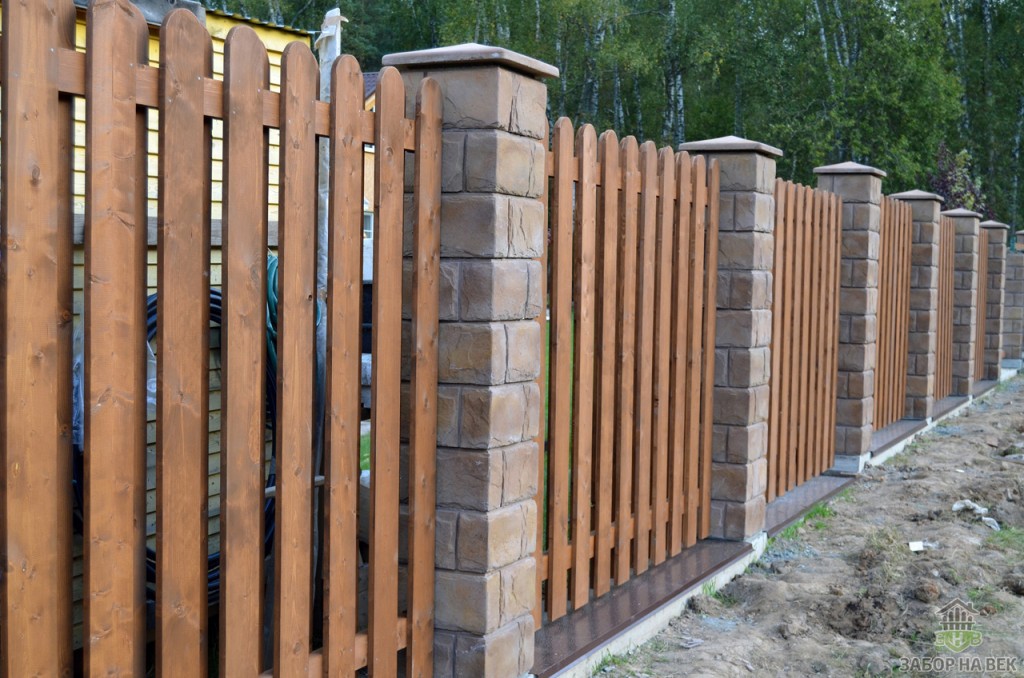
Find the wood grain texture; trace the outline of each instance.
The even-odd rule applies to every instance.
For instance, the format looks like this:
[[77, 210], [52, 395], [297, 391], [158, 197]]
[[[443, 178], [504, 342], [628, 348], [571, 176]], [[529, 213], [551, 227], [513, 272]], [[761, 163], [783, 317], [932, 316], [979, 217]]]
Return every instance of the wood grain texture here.
[[269, 87], [269, 59], [261, 40], [250, 27], [234, 27], [226, 39], [225, 56], [224, 190], [222, 347], [223, 373], [222, 404], [220, 665], [220, 675], [251, 675], [259, 673], [261, 652], [264, 524], [263, 519], [264, 483], [266, 334], [265, 330], [267, 219], [266, 205], [268, 137], [262, 123], [262, 91]]
[[635, 137], [629, 136], [620, 143], [620, 163], [622, 175], [622, 188], [620, 196], [618, 251], [619, 273], [617, 284], [617, 306], [621, 310], [616, 332], [616, 342], [618, 347], [616, 381], [616, 419], [618, 426], [616, 437], [616, 521], [617, 531], [614, 574], [617, 585], [621, 585], [630, 579], [632, 558], [631, 542], [635, 534], [633, 519], [633, 455], [635, 408], [636, 316], [636, 303], [638, 252], [637, 214], [640, 185], [639, 150]]
[[693, 311], [689, 279], [691, 251], [690, 202], [692, 195], [690, 154], [683, 152], [675, 156], [675, 183], [676, 205], [671, 226], [673, 234], [672, 255], [671, 307], [673, 311], [670, 332], [669, 415], [668, 520], [668, 553], [672, 556], [678, 555], [683, 547], [684, 528], [683, 523], [686, 512], [687, 490], [685, 484], [685, 469], [688, 457], [687, 434], [687, 404], [690, 398], [686, 383], [690, 326]]
[[363, 107], [363, 75], [355, 58], [347, 55], [335, 61], [332, 71], [331, 94], [332, 113], [330, 194], [327, 322], [328, 326], [326, 382], [327, 404], [325, 534], [324, 674], [349, 677], [356, 670], [355, 643], [357, 624], [358, 568], [359, 564], [357, 521], [359, 475], [361, 324], [356, 320], [361, 318], [363, 186], [363, 143], [358, 134], [356, 113]]
[[310, 645], [311, 571], [313, 478], [312, 457], [312, 406], [314, 383], [316, 276], [316, 202], [318, 149], [314, 128], [319, 68], [307, 45], [292, 42], [283, 54], [281, 105], [281, 160], [278, 366], [277, 483], [275, 544], [274, 657], [275, 675], [284, 678], [308, 675]]
[[552, 385], [549, 398], [548, 505], [549, 572], [547, 590], [548, 617], [551, 622], [566, 614], [568, 598], [568, 570], [570, 566], [569, 526], [570, 506], [569, 484], [571, 408], [569, 386], [573, 378], [572, 363], [572, 321], [573, 183], [568, 171], [573, 162], [573, 130], [568, 118], [560, 118], [555, 125], [553, 140], [555, 178], [552, 195], [552, 213], [555, 220], [551, 227], [550, 266], [550, 379]]
[[703, 329], [703, 353], [701, 397], [702, 401], [701, 460], [701, 490], [700, 503], [701, 517], [700, 538], [707, 538], [711, 532], [712, 445], [713, 401], [715, 364], [716, 310], [718, 271], [720, 200], [720, 169], [717, 159], [706, 163], [701, 155], [695, 161], [696, 174], [701, 178], [702, 185], [697, 202], [702, 214], [706, 209], [704, 232], [705, 261], [702, 272], [704, 288]]
[[655, 290], [657, 223], [657, 149], [653, 142], [648, 141], [640, 146], [641, 193], [639, 201], [639, 250], [636, 304], [638, 312], [635, 349], [640, 359], [636, 360], [634, 438], [634, 483], [633, 487], [635, 514], [634, 555], [634, 569], [637, 575], [645, 572], [650, 566], [650, 539], [652, 518], [651, 491], [652, 476], [653, 376]]
[[595, 323], [598, 334], [595, 350], [595, 400], [594, 413], [596, 476], [594, 487], [595, 544], [593, 585], [595, 598], [604, 595], [610, 589], [613, 542], [612, 530], [615, 478], [614, 455], [616, 424], [616, 339], [618, 321], [617, 304], [619, 199], [620, 170], [618, 139], [613, 131], [603, 132], [598, 141], [598, 158], [601, 168], [601, 187], [598, 205], [597, 248], [599, 259], [596, 284], [597, 316]]
[[597, 181], [597, 137], [592, 125], [583, 125], [576, 134], [576, 145], [579, 179], [576, 192], [576, 220], [573, 256], [574, 342], [572, 469], [572, 561], [570, 588], [573, 609], [579, 609], [589, 600], [590, 578], [591, 492], [594, 418], [594, 385], [596, 237]]
[[88, 69], [86, 188], [87, 200], [85, 322], [85, 489], [86, 629], [85, 672], [94, 675], [124, 674], [143, 675], [145, 666], [145, 487], [146, 357], [145, 278], [145, 118], [139, 115], [131, 86], [135, 70], [147, 62], [148, 31], [139, 11], [125, 1], [92, 5], [88, 25]]
[[207, 669], [207, 510], [209, 378], [209, 280], [210, 124], [204, 117], [202, 79], [212, 73], [212, 43], [205, 28], [190, 11], [180, 10], [170, 13], [161, 28], [160, 190], [158, 242], [159, 262], [157, 397], [157, 666], [162, 676], [204, 676]]
[[[536, 320], [538, 325], [540, 368], [536, 382], [540, 398], [540, 412], [547, 412], [550, 397], [547, 359], [548, 339], [548, 322], [547, 318], [548, 304], [548, 247], [543, 247], [539, 260], [541, 273], [540, 284], [541, 311]], [[536, 544], [534, 554], [536, 569], [535, 601], [533, 611], [535, 629], [541, 628], [544, 616], [544, 582], [547, 578], [547, 570], [543, 565], [547, 543], [547, 525], [545, 519], [539, 516], [537, 523]], [[538, 450], [537, 459], [537, 500], [538, 512], [542, 517], [547, 509], [547, 468], [547, 445], [548, 423], [545, 417], [541, 415], [537, 435], [534, 440]], [[549, 184], [554, 171], [553, 163], [546, 162], [545, 177], [542, 183], [542, 193], [539, 199], [544, 209], [543, 222], [547, 230], [550, 223], [549, 194]], [[545, 120], [545, 132], [541, 138], [548, 139], [548, 124]]]
[[417, 145], [414, 178], [414, 214], [412, 301], [412, 365], [410, 414], [409, 505], [410, 514], [408, 607], [409, 633], [406, 676], [428, 678], [433, 675], [433, 641], [436, 474], [439, 295], [440, 289], [441, 135], [442, 95], [437, 81], [427, 78], [422, 81], [417, 97], [416, 114]]
[[669, 423], [672, 416], [670, 408], [672, 304], [672, 268], [674, 241], [673, 225], [676, 205], [675, 157], [671, 148], [661, 148], [658, 157], [658, 191], [655, 287], [655, 309], [653, 367], [653, 436], [652, 528], [651, 547], [654, 565], [664, 562], [668, 552], [668, 485], [670, 448], [669, 443]]
[[394, 339], [401, 336], [401, 315], [404, 159], [403, 132], [405, 93], [401, 77], [395, 68], [381, 70], [376, 93], [377, 106], [375, 184], [373, 351], [371, 407], [371, 482], [369, 618], [369, 675], [388, 676], [397, 675], [397, 648], [392, 631], [397, 623], [398, 593], [399, 415], [396, 403], [400, 402], [401, 372], [401, 342]]
[[70, 675], [72, 664], [71, 631], [71, 500], [68, 484], [70, 478], [72, 282], [71, 165], [71, 103], [59, 99], [51, 46], [73, 48], [75, 9], [70, 0], [38, 2], [3, 4], [2, 65], [2, 180], [0, 220], [0, 557], [4, 573], [0, 580], [0, 674], [8, 676]]

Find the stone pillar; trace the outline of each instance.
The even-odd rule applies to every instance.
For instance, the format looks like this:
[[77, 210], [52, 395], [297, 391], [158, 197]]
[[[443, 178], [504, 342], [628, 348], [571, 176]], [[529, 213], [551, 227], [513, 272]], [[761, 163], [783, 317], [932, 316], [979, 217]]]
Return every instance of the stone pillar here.
[[843, 198], [841, 263], [841, 284], [839, 305], [840, 323], [838, 365], [836, 435], [836, 470], [843, 472], [861, 472], [870, 451], [874, 409], [874, 383], [877, 343], [877, 323], [882, 179], [887, 175], [881, 170], [851, 162], [815, 168], [819, 188], [836, 193]]
[[720, 163], [720, 202], [716, 353], [712, 485], [712, 536], [734, 540], [750, 538], [764, 530], [767, 477], [767, 438], [770, 395], [770, 359], [775, 208], [774, 191], [776, 160], [783, 152], [764, 144], [733, 137], [682, 144], [680, 150], [702, 154]]
[[912, 258], [908, 347], [909, 351], [906, 397], [906, 417], [913, 419], [929, 419], [932, 415], [935, 402], [935, 383], [938, 316], [938, 283], [940, 230], [939, 225], [942, 198], [936, 194], [915, 190], [896, 194], [891, 197], [910, 204], [913, 212], [912, 241]]
[[1004, 358], [1002, 364], [1004, 368], [1020, 370], [1022, 366], [1022, 344], [1024, 344], [1024, 251], [1019, 250], [1024, 247], [1024, 232], [1016, 232], [1015, 248], [1007, 253], [1005, 281], [1003, 339]]
[[978, 321], [985, 323], [985, 349], [984, 354], [985, 372], [984, 379], [999, 381], [1001, 373], [1001, 364], [1003, 357], [1003, 338], [1007, 245], [1009, 226], [1003, 223], [990, 220], [981, 223], [980, 227], [988, 230], [988, 252], [980, 252], [978, 256], [988, 256], [988, 281], [979, 280], [979, 285], [987, 285], [986, 308], [978, 311], [984, 314]]
[[557, 69], [508, 50], [477, 45], [464, 45], [385, 56], [383, 64], [398, 67], [406, 83], [410, 112], [420, 80], [428, 75], [439, 83], [444, 101], [443, 120], [441, 238], [441, 320], [439, 338], [439, 397], [437, 471], [437, 551], [435, 626], [435, 676], [476, 678], [522, 676], [532, 669], [535, 627], [532, 613], [536, 600], [536, 562], [538, 459], [537, 437], [540, 419], [541, 337], [536, 319], [543, 310], [540, 258], [547, 234], [541, 196], [546, 174], [546, 87], [541, 78], [558, 76]]
[[961, 208], [941, 213], [952, 219], [955, 229], [953, 336], [953, 395], [970, 397], [974, 381], [974, 367], [975, 333], [978, 316], [976, 307], [978, 283], [979, 222], [981, 214]]

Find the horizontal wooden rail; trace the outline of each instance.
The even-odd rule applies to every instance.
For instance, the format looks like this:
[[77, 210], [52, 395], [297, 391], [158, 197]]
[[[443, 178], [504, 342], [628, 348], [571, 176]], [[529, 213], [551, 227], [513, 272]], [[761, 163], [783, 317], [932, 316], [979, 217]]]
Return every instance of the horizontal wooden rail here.
[[[75, 96], [86, 96], [85, 54], [71, 49], [58, 49], [58, 89], [63, 93]], [[156, 67], [144, 67], [136, 70], [136, 97], [137, 105], [150, 108], [159, 108], [159, 89], [160, 69]], [[204, 91], [203, 112], [208, 118], [223, 119], [224, 93], [223, 82], [215, 78], [204, 78]], [[263, 123], [265, 127], [280, 129], [280, 93], [267, 90], [263, 92]], [[330, 136], [330, 102], [317, 101], [315, 115], [315, 133], [324, 138]], [[364, 144], [373, 144], [375, 136], [375, 115], [370, 111], [361, 111], [360, 116], [360, 134]], [[404, 150], [415, 151], [415, 122], [410, 119], [403, 119]]]
[[[365, 668], [368, 663], [368, 635], [364, 632], [355, 635], [354, 659], [357, 669]], [[322, 650], [317, 650], [310, 653], [309, 658], [308, 675], [312, 678], [319, 678], [324, 675], [323, 663], [324, 659]], [[396, 627], [396, 641], [399, 651], [407, 648], [408, 627], [407, 617], [399, 617]], [[273, 671], [266, 671], [260, 674], [260, 678], [273, 678]]]

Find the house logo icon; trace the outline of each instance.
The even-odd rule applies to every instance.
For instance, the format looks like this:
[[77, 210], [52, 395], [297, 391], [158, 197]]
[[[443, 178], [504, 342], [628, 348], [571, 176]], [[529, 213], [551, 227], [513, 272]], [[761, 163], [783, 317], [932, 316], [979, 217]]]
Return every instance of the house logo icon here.
[[937, 614], [940, 618], [940, 630], [936, 632], [935, 645], [940, 648], [945, 648], [955, 653], [959, 653], [969, 648], [980, 645], [983, 641], [982, 632], [975, 630], [975, 617], [978, 613], [971, 603], [956, 598], [940, 609]]

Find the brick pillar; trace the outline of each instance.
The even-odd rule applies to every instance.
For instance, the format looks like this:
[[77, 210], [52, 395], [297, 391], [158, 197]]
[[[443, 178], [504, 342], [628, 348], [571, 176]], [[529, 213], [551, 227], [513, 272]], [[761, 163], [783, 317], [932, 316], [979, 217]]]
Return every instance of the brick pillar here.
[[555, 68], [507, 50], [472, 44], [385, 56], [384, 64], [398, 67], [404, 75], [411, 107], [419, 81], [427, 74], [438, 82], [444, 94], [443, 120], [441, 246], [441, 321], [439, 339], [439, 410], [437, 465], [437, 553], [435, 627], [435, 676], [504, 677], [525, 675], [533, 665], [536, 563], [533, 557], [537, 531], [538, 448], [534, 440], [539, 431], [541, 346], [538, 318], [543, 309], [540, 263], [546, 236], [541, 194], [545, 178], [546, 138], [546, 88], [541, 78], [558, 76]]
[[720, 162], [720, 204], [714, 426], [712, 482], [712, 536], [739, 540], [751, 537], [764, 530], [769, 400], [772, 284], [775, 209], [774, 191], [776, 160], [783, 152], [765, 144], [732, 137], [682, 144], [680, 150], [703, 154]]
[[942, 198], [936, 194], [916, 190], [895, 194], [891, 197], [910, 204], [913, 212], [910, 311], [908, 346], [909, 350], [906, 401], [906, 417], [914, 419], [927, 419], [932, 416], [935, 400], [935, 384], [938, 312], [939, 223]]
[[985, 380], [999, 380], [1001, 372], [1001, 364], [1003, 357], [1003, 336], [1007, 250], [1009, 226], [1003, 223], [990, 220], [981, 223], [979, 227], [987, 229], [989, 245], [987, 253], [980, 251], [979, 256], [988, 256], [988, 281], [979, 281], [979, 285], [987, 285], [986, 309], [979, 309], [979, 313], [984, 313], [983, 319], [985, 324]]
[[976, 322], [978, 317], [976, 310], [978, 277], [979, 223], [981, 214], [961, 208], [941, 213], [951, 218], [955, 227], [953, 337], [953, 394], [959, 396], [971, 396], [974, 378], [974, 351]]
[[838, 364], [836, 438], [836, 469], [845, 472], [861, 472], [870, 451], [874, 409], [874, 376], [876, 363], [878, 288], [880, 236], [880, 208], [885, 171], [851, 162], [815, 168], [819, 188], [839, 194], [843, 200], [841, 262], [841, 284], [839, 306], [840, 324]]
[[1009, 369], [1022, 369], [1022, 344], [1024, 344], [1024, 251], [1019, 250], [1024, 247], [1024, 232], [1017, 232], [1015, 240], [1016, 247], [1007, 253], [1004, 305], [1004, 319], [1003, 334], [1004, 350], [1003, 367]]

